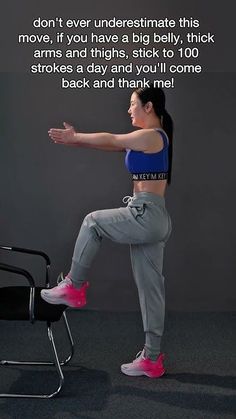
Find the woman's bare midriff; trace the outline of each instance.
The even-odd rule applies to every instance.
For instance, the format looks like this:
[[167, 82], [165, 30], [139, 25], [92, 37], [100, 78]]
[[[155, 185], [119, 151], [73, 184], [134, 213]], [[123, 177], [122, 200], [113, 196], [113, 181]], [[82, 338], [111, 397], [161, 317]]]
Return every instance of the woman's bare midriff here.
[[151, 180], [147, 181], [133, 181], [134, 188], [133, 189], [134, 193], [141, 192], [148, 192], [156, 194], [162, 196], [164, 196], [167, 183], [167, 180]]

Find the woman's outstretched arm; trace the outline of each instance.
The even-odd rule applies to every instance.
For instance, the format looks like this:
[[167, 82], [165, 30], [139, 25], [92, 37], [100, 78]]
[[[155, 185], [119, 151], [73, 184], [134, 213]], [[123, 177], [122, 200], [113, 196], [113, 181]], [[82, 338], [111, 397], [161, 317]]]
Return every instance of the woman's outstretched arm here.
[[64, 122], [64, 129], [51, 128], [49, 131], [50, 138], [56, 143], [68, 145], [112, 151], [125, 151], [126, 149], [130, 149], [138, 151], [151, 151], [154, 147], [156, 151], [163, 149], [163, 141], [160, 134], [154, 129], [142, 129], [126, 134], [114, 134], [105, 132], [97, 133], [77, 133], [73, 127]]
[[77, 133], [74, 128], [74, 127], [64, 122], [63, 124], [65, 128], [61, 129], [51, 128], [48, 132], [49, 136], [55, 143], [73, 146], [91, 148], [107, 151], [125, 151], [125, 148], [113, 143], [111, 139], [112, 134], [106, 133], [95, 133], [91, 134], [81, 133]]

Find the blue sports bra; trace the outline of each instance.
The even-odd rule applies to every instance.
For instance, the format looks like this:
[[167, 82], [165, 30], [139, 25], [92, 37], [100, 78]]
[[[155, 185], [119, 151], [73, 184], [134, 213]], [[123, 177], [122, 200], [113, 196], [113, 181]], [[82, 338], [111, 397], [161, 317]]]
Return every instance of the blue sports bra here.
[[128, 170], [132, 175], [132, 180], [163, 180], [168, 179], [169, 162], [168, 153], [168, 146], [169, 146], [167, 134], [161, 129], [155, 128], [161, 134], [163, 141], [164, 145], [162, 150], [158, 152], [154, 153], [145, 153], [142, 151], [137, 151], [128, 149], [126, 153], [125, 164]]

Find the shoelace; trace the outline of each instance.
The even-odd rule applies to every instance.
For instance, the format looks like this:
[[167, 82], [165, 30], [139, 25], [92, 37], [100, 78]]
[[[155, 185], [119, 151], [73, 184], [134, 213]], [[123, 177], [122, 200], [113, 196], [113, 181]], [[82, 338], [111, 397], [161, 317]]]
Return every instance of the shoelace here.
[[57, 283], [59, 287], [63, 287], [67, 285], [70, 285], [71, 284], [71, 280], [69, 278], [65, 278], [63, 277], [63, 273], [61, 272], [57, 279]]
[[139, 359], [140, 358], [145, 359], [144, 353], [144, 349], [140, 351], [136, 354], [135, 361]]
[[134, 198], [131, 196], [125, 196], [122, 200], [124, 204], [126, 204], [132, 202]]

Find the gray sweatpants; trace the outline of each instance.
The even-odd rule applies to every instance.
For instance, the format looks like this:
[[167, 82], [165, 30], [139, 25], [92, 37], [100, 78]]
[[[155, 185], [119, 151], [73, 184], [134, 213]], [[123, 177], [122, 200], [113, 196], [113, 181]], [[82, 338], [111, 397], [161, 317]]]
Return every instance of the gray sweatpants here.
[[129, 205], [119, 208], [94, 211], [86, 216], [83, 222], [76, 242], [70, 271], [69, 275], [75, 286], [80, 287], [83, 282], [88, 279], [88, 271], [104, 237], [121, 244], [129, 244], [133, 274], [138, 290], [140, 304], [145, 335], [145, 350], [147, 355], [152, 359], [156, 359], [160, 351], [161, 338], [164, 328], [165, 304], [165, 299], [164, 278], [162, 274], [163, 262], [163, 254], [165, 245], [171, 233], [171, 219], [165, 207], [165, 199], [158, 195], [147, 192], [138, 192], [132, 197], [126, 197]]

